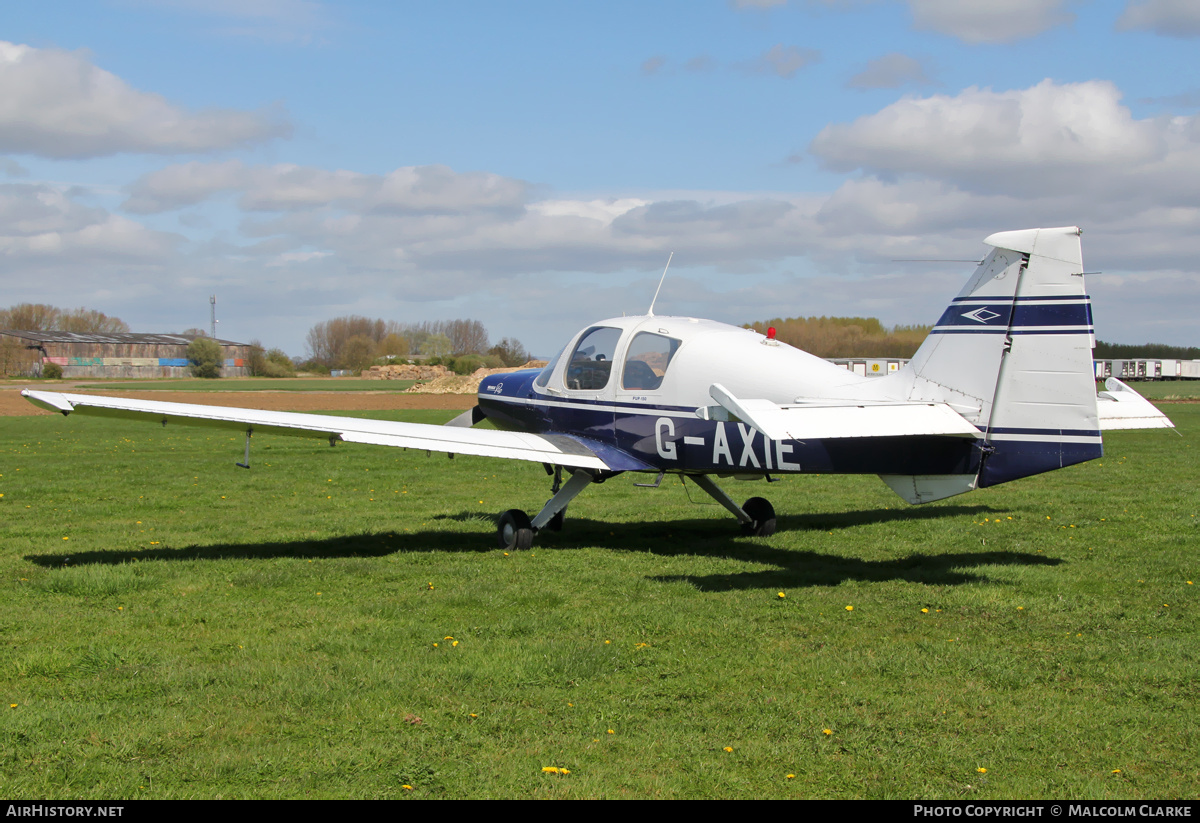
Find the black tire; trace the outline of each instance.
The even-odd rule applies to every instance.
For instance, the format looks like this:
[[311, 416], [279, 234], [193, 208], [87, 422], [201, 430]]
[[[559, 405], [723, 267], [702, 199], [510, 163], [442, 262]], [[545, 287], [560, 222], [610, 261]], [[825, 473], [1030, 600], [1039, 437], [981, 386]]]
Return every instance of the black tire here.
[[530, 519], [525, 512], [518, 510], [509, 510], [501, 514], [498, 523], [497, 534], [500, 547], [506, 550], [525, 550], [531, 548], [533, 536], [533, 531]]
[[743, 533], [750, 536], [766, 537], [776, 533], [776, 514], [770, 502], [760, 497], [754, 497], [746, 501], [742, 508], [748, 516], [752, 519], [751, 523], [742, 525]]
[[563, 527], [566, 512], [566, 507], [552, 517], [546, 526], [547, 529], [554, 532], [561, 532]]

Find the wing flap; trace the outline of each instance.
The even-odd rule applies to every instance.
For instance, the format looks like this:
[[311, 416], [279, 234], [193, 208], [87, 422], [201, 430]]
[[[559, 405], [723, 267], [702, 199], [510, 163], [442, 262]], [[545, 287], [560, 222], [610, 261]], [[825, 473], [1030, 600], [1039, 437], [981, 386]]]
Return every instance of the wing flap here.
[[282, 412], [24, 390], [22, 395], [39, 407], [63, 413], [129, 419], [166, 424], [171, 423], [321, 439], [520, 460], [596, 470], [611, 470], [615, 468], [576, 439], [488, 429], [478, 429], [289, 412]]

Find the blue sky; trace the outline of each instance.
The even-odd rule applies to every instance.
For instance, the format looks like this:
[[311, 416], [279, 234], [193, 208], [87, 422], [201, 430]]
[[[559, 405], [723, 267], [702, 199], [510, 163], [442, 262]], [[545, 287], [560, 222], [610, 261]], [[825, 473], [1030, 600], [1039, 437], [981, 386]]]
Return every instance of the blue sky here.
[[669, 252], [676, 255], [656, 310], [739, 323], [779, 316], [863, 313], [890, 323], [931, 323], [965, 280], [969, 264], [895, 262], [904, 258], [978, 258], [994, 230], [1080, 224], [1100, 339], [1198, 345], [1192, 316], [1200, 305], [1200, 51], [1200, 5], [1191, 0], [1008, 0], [693, 0], [689, 2], [321, 3], [304, 0], [114, 0], [88, 3], [10, 4], [0, 30], [0, 306], [29, 301], [100, 309], [145, 332], [207, 327], [209, 294], [217, 294], [221, 337], [262, 340], [300, 356], [311, 325], [344, 313], [404, 321], [480, 318], [494, 339], [513, 335], [539, 354], [550, 354], [576, 329], [601, 317], [644, 312]]

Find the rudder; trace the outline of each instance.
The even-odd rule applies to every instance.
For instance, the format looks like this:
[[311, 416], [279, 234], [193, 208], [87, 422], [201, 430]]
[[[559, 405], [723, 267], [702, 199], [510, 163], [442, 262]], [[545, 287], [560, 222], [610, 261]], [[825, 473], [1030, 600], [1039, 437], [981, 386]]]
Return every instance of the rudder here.
[[984, 432], [978, 473], [971, 486], [984, 487], [1101, 457], [1102, 451], [1092, 359], [1094, 340], [1090, 299], [1085, 289], [1079, 228], [1064, 227], [995, 233], [984, 240], [994, 248], [961, 292], [950, 304], [912, 360], [909, 399], [948, 403]]

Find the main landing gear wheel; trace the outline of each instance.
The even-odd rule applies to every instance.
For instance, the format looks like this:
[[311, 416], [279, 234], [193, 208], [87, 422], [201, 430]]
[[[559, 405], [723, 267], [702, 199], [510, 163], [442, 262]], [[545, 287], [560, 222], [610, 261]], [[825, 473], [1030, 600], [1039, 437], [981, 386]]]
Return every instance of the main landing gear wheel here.
[[764, 537], [772, 535], [776, 530], [776, 514], [770, 502], [760, 497], [755, 497], [746, 501], [742, 507], [744, 512], [752, 519], [751, 523], [741, 525], [743, 533], [749, 536], [755, 536]]
[[532, 546], [533, 531], [530, 519], [525, 512], [518, 510], [508, 510], [501, 515], [498, 522], [498, 541], [501, 548], [507, 550], [527, 550]]

